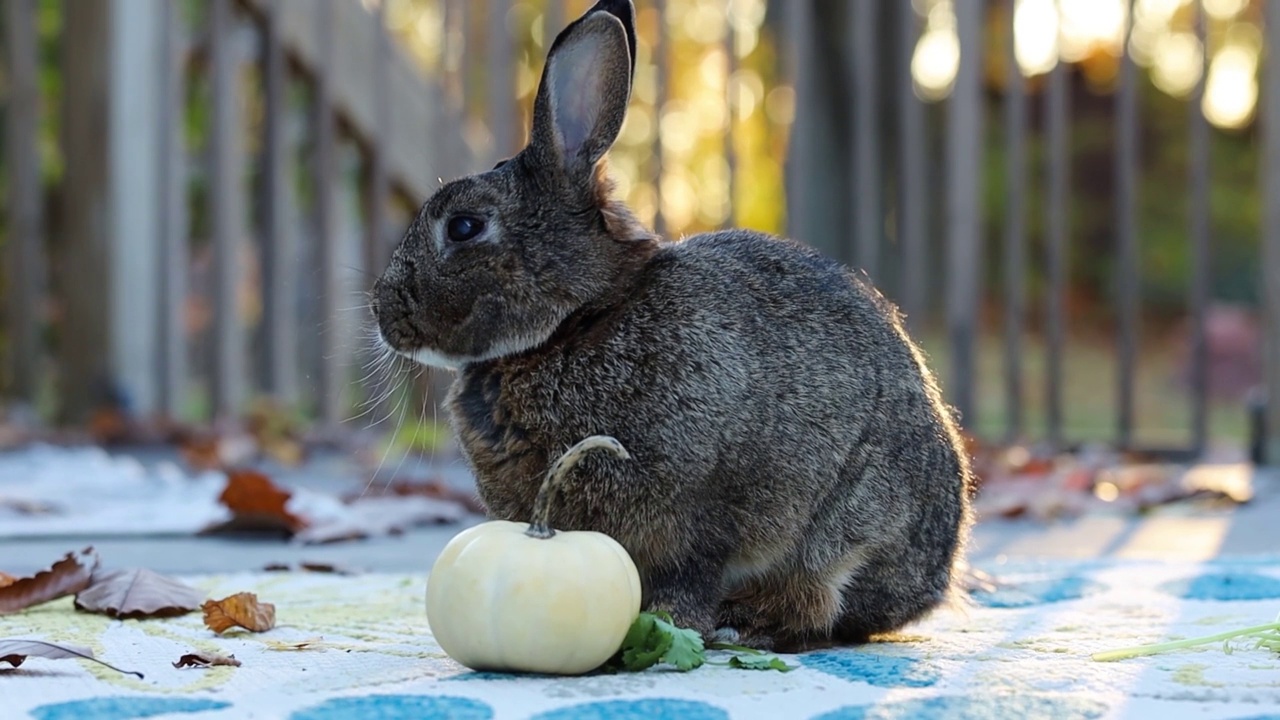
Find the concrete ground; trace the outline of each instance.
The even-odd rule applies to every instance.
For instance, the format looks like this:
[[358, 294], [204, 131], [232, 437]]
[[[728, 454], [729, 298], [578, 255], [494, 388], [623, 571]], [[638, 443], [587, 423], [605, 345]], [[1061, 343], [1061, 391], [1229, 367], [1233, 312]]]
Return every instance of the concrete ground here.
[[[993, 571], [1004, 560], [1044, 558], [1095, 558], [1106, 557], [1186, 560], [1202, 560], [1218, 557], [1280, 553], [1280, 477], [1258, 475], [1255, 499], [1247, 505], [1215, 509], [1192, 506], [1168, 506], [1142, 517], [1127, 515], [1095, 515], [1046, 523], [1034, 520], [990, 520], [977, 524], [968, 553], [973, 564]], [[166, 573], [198, 573], [255, 570], [272, 563], [324, 562], [360, 570], [396, 572], [427, 572], [446, 542], [464, 527], [484, 520], [474, 516], [463, 523], [420, 528], [398, 536], [302, 547], [282, 540], [209, 537], [135, 537], [0, 539], [0, 569], [13, 574], [35, 573], [71, 549], [93, 544], [107, 565], [114, 567], [139, 566]], [[342, 492], [360, 487], [355, 475], [339, 461], [328, 460], [277, 477], [283, 482]], [[451, 484], [465, 486], [469, 481], [464, 469], [455, 463], [439, 468]]]

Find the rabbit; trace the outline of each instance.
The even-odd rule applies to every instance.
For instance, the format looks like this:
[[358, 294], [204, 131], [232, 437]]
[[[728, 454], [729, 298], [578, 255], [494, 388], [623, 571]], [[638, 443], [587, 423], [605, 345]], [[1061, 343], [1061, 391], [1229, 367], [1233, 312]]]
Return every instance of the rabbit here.
[[490, 518], [528, 522], [543, 472], [570, 445], [592, 434], [612, 435], [628, 450], [629, 460], [601, 452], [584, 458], [567, 478], [551, 517], [553, 529], [602, 531], [629, 552], [642, 576], [643, 606], [711, 638], [782, 652], [857, 643], [906, 626], [955, 599], [959, 563], [971, 524], [972, 473], [957, 419], [896, 307], [860, 275], [799, 241], [744, 229], [711, 232], [673, 241], [658, 238], [614, 195], [604, 159], [624, 123], [635, 65], [635, 11], [630, 0], [601, 0], [561, 31], [551, 46], [536, 94], [529, 140], [519, 152], [490, 170], [444, 183], [418, 212], [372, 290], [371, 308], [381, 342], [400, 355], [455, 373], [444, 403]]

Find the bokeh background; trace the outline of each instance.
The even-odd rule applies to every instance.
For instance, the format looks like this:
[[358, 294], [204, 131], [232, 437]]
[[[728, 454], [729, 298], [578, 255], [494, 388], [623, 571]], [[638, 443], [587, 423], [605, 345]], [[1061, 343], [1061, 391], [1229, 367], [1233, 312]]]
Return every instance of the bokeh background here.
[[[972, 435], [996, 441], [1104, 442], [1184, 453], [1259, 448], [1265, 429], [1264, 387], [1280, 385], [1264, 341], [1278, 336], [1280, 237], [1269, 227], [1266, 196], [1280, 189], [1266, 166], [1267, 7], [1259, 0], [637, 0], [638, 59], [631, 111], [609, 161], [619, 189], [642, 219], [673, 239], [733, 224], [793, 235], [863, 270], [902, 307]], [[591, 3], [574, 0], [4, 0], [0, 120], [6, 140], [0, 166], [5, 413], [12, 423], [113, 426], [123, 418], [194, 423], [232, 422], [263, 401], [318, 429], [385, 428], [412, 444], [445, 442], [438, 405], [448, 375], [372, 364], [365, 292], [422, 200], [444, 179], [487, 168], [521, 148], [548, 41]]]

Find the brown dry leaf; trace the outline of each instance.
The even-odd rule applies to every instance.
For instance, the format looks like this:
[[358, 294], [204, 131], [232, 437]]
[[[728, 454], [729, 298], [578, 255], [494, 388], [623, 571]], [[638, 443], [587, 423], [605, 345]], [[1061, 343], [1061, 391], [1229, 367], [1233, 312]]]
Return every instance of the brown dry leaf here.
[[29, 657], [37, 657], [47, 659], [68, 659], [77, 658], [90, 660], [121, 673], [134, 675], [140, 679], [145, 679], [142, 673], [123, 670], [97, 659], [90, 648], [71, 645], [60, 645], [38, 640], [22, 639], [0, 639], [0, 663], [6, 663], [15, 668], [21, 665]]
[[53, 515], [61, 513], [61, 508], [53, 504], [20, 498], [0, 497], [0, 509], [24, 516]]
[[292, 494], [275, 485], [267, 475], [254, 470], [242, 469], [229, 472], [227, 484], [218, 500], [233, 513], [233, 520], [204, 532], [214, 532], [220, 529], [231, 529], [244, 528], [281, 530], [291, 535], [307, 527], [307, 521], [285, 508]]
[[345, 517], [330, 518], [316, 523], [293, 536], [293, 542], [308, 544], [329, 543], [352, 539], [400, 534], [414, 527], [457, 522], [468, 517], [465, 508], [454, 502], [419, 496], [394, 497], [390, 496], [375, 496], [362, 498], [346, 505]]
[[81, 611], [101, 613], [114, 618], [174, 617], [194, 611], [206, 597], [206, 593], [188, 586], [174, 579], [146, 569], [134, 568], [95, 575], [92, 584], [76, 596], [75, 607]]
[[299, 568], [308, 572], [338, 574], [348, 576], [359, 575], [360, 571], [356, 569], [336, 564], [305, 561], [299, 562]]
[[219, 439], [215, 436], [194, 437], [183, 439], [180, 450], [181, 454], [185, 462], [193, 468], [198, 470], [221, 469], [222, 464], [219, 449]]
[[284, 465], [297, 467], [302, 464], [306, 459], [305, 447], [299, 442], [289, 439], [270, 439], [261, 441], [262, 452], [267, 456]]
[[466, 508], [469, 512], [482, 515], [487, 512], [477, 493], [454, 488], [440, 478], [418, 481], [406, 479], [394, 481], [380, 490], [369, 489], [357, 494], [353, 493], [343, 497], [345, 503], [352, 504], [366, 497], [398, 496], [396, 497], [417, 496], [457, 503]]
[[295, 466], [300, 464], [306, 459], [306, 448], [301, 439], [301, 424], [296, 416], [284, 408], [270, 401], [258, 401], [247, 415], [245, 425], [247, 431], [255, 440], [264, 455], [286, 465]]
[[213, 653], [190, 653], [181, 656], [178, 661], [172, 663], [175, 668], [183, 668], [192, 667], [205, 668], [215, 666], [222, 666], [239, 667], [243, 664], [233, 656], [225, 656]]
[[273, 604], [259, 602], [255, 593], [241, 592], [219, 600], [208, 600], [202, 606], [205, 625], [216, 633], [220, 634], [233, 627], [240, 627], [253, 632], [262, 632], [272, 629], [275, 625], [275, 608]]
[[90, 584], [93, 572], [98, 566], [99, 558], [91, 546], [76, 553], [69, 553], [47, 570], [42, 571], [29, 578], [20, 578], [0, 587], [0, 615], [12, 614], [37, 605], [80, 592]]
[[119, 407], [107, 407], [96, 408], [89, 417], [88, 429], [90, 436], [99, 444], [108, 445], [119, 444], [126, 440], [131, 434], [132, 424], [129, 417]]
[[17, 581], [17, 578], [13, 576], [6, 573], [0, 572], [0, 588], [2, 588], [12, 584]]
[[313, 649], [322, 649], [322, 645], [324, 641], [323, 637], [316, 637], [298, 641], [291, 642], [268, 640], [265, 644], [269, 649], [279, 651], [299, 651]]
[[296, 566], [285, 563], [270, 563], [261, 568], [265, 572], [290, 572], [295, 571], [334, 574], [351, 576], [360, 574], [359, 570], [335, 564], [310, 561], [301, 561]]
[[228, 430], [224, 432], [209, 431], [188, 433], [180, 441], [180, 452], [185, 462], [193, 468], [200, 470], [221, 470], [250, 462], [259, 455], [260, 449], [253, 436], [239, 431]]

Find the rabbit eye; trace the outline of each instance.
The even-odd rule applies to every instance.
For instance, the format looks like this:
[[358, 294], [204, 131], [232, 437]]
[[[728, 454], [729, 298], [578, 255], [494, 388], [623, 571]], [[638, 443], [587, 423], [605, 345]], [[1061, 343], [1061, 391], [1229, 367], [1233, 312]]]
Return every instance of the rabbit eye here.
[[484, 229], [485, 225], [483, 220], [472, 216], [462, 215], [457, 215], [450, 218], [447, 223], [446, 230], [449, 239], [454, 242], [466, 242], [478, 236]]

